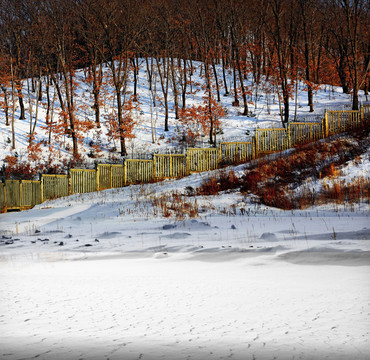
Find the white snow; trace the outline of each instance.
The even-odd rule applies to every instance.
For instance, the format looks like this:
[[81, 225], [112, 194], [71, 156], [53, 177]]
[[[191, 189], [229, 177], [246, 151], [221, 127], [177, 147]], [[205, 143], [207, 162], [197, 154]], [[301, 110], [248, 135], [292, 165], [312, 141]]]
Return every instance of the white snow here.
[[[141, 58], [138, 82], [138, 109], [133, 111], [133, 119], [136, 124], [133, 131], [134, 138], [126, 140], [128, 155], [143, 154], [152, 152], [163, 153], [178, 150], [179, 146], [178, 140], [181, 128], [179, 121], [175, 119], [174, 108], [174, 98], [171, 87], [169, 91], [169, 132], [164, 132], [164, 108], [158, 100], [155, 107], [151, 105], [152, 94], [149, 89], [145, 61]], [[220, 91], [221, 103], [226, 109], [227, 115], [221, 120], [222, 126], [222, 134], [218, 135], [217, 141], [248, 141], [253, 134], [254, 128], [281, 127], [277, 95], [271, 94], [267, 96], [262, 90], [263, 82], [259, 86], [257, 103], [254, 95], [248, 97], [250, 116], [242, 116], [243, 106], [232, 107], [233, 95], [225, 96], [222, 86]], [[94, 129], [84, 132], [85, 139], [79, 146], [80, 155], [89, 166], [93, 166], [95, 161], [106, 162], [119, 161], [119, 143], [108, 138], [108, 123], [105, 117], [115, 112], [114, 90], [112, 86], [105, 84], [106, 94], [102, 93], [102, 98], [105, 103], [101, 110], [101, 130]], [[23, 90], [26, 115], [26, 120], [19, 120], [19, 107], [16, 101], [15, 127], [16, 131], [16, 151], [11, 151], [11, 126], [5, 126], [5, 113], [0, 108], [0, 162], [4, 162], [5, 156], [12, 155], [16, 152], [19, 160], [27, 161], [27, 150], [30, 121], [28, 111], [31, 98], [33, 109], [33, 122], [35, 121], [36, 93], [27, 94], [27, 85], [24, 81]], [[301, 118], [323, 115], [325, 109], [339, 110], [351, 108], [351, 94], [343, 94], [341, 88], [327, 85], [322, 85], [321, 89], [314, 93], [314, 112], [310, 114], [307, 102], [307, 94], [304, 83], [299, 85], [297, 100], [297, 116]], [[83, 69], [76, 72], [77, 89], [75, 93], [75, 115], [77, 119], [84, 120], [88, 119], [94, 124], [94, 116], [91, 89], [85, 81], [85, 77]], [[41, 147], [41, 154], [37, 160], [44, 162], [51, 160], [51, 166], [59, 163], [64, 159], [69, 161], [72, 151], [72, 142], [70, 136], [61, 136], [59, 140], [52, 134], [53, 153], [49, 151], [49, 147], [45, 143]], [[201, 69], [201, 63], [193, 61], [194, 73], [192, 78], [193, 84], [193, 93], [188, 93], [186, 106], [199, 105], [203, 102], [201, 84], [205, 81], [200, 77]], [[46, 91], [43, 87], [43, 102], [39, 103], [39, 107], [35, 138], [37, 142], [47, 142], [49, 135], [46, 129]], [[53, 118], [54, 124], [58, 119], [60, 105], [52, 87], [49, 96], [54, 99]], [[88, 155], [92, 150], [90, 142], [101, 143], [101, 152], [97, 158], [89, 158]], [[154, 69], [153, 81], [157, 81], [155, 96], [161, 97], [159, 78]], [[198, 138], [198, 146], [208, 147], [208, 135]], [[358, 95], [360, 104], [369, 100], [361, 90]], [[245, 82], [255, 95], [255, 86], [251, 78]], [[294, 120], [295, 112], [295, 100], [292, 100], [290, 118]], [[131, 78], [127, 88], [128, 94], [133, 93], [133, 81]], [[232, 82], [232, 77], [230, 72], [227, 77], [228, 87]], [[222, 79], [222, 68], [218, 65], [219, 79]], [[153, 124], [154, 142], [152, 138], [152, 125]], [[108, 70], [104, 69], [105, 75]]]
[[[149, 199], [176, 189], [181, 193], [187, 185], [196, 186], [206, 174], [195, 174], [190, 178], [74, 196], [44, 203], [29, 211], [0, 214], [0, 233], [13, 240], [13, 244], [5, 245], [6, 239], [1, 239], [0, 256], [0, 341], [1, 357], [5, 359], [224, 359], [368, 359], [370, 323], [370, 235], [368, 204], [356, 204], [355, 208], [340, 206], [332, 210], [327, 206], [301, 211], [284, 211], [251, 204], [239, 192], [195, 199], [206, 209], [200, 218], [178, 220], [155, 215]], [[246, 215], [232, 214], [235, 203], [246, 208]]]
[[[236, 192], [204, 197], [182, 196], [183, 201], [200, 209], [199, 218], [176, 217], [175, 209], [182, 204], [174, 203], [171, 193], [186, 194], [186, 187], [198, 187], [210, 173], [201, 173], [182, 179], [73, 196], [43, 203], [28, 211], [0, 214], [0, 359], [8, 359], [230, 359], [370, 359], [370, 247], [369, 204], [364, 202], [346, 205], [329, 204], [300, 211], [284, 211], [252, 203], [251, 198]], [[150, 142], [150, 107], [146, 99], [148, 94], [141, 97], [143, 113], [132, 147], [133, 151], [161, 150], [177, 145], [166, 142], [175, 133], [175, 119], [170, 119], [171, 131], [161, 140], [163, 114], [159, 108], [156, 145]], [[244, 118], [230, 105], [224, 128], [224, 139], [230, 139], [258, 126], [278, 124], [277, 105], [271, 106], [271, 115], [267, 114], [263, 99], [259, 101], [258, 118]], [[365, 154], [341, 169], [341, 179], [348, 181], [369, 176], [369, 156]], [[335, 99], [322, 90], [315, 94], [317, 112], [328, 106], [339, 107], [350, 100], [336, 88]], [[19, 157], [25, 156], [25, 137], [29, 122], [16, 120]], [[9, 135], [0, 112], [1, 150], [4, 157], [11, 152], [6, 140]], [[160, 207], [152, 205], [159, 201], [168, 202], [171, 217], [163, 217]], [[299, 100], [301, 115], [308, 111], [302, 91]], [[311, 181], [309, 186], [319, 188], [323, 183]], [[232, 169], [240, 175], [244, 169], [241, 165]], [[199, 101], [201, 94], [196, 94], [194, 102]], [[223, 98], [224, 103], [231, 102], [230, 98]], [[38, 127], [38, 136], [42, 137], [42, 131]], [[86, 141], [85, 152], [89, 151]]]

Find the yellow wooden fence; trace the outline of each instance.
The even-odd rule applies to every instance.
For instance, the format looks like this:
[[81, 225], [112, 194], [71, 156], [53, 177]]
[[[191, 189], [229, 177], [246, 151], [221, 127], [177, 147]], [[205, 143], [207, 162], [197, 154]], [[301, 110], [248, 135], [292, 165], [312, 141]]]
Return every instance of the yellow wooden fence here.
[[3, 212], [4, 212], [7, 210], [6, 203], [7, 205], [6, 196], [5, 185], [4, 183], [0, 183], [0, 213]]
[[153, 160], [153, 179], [158, 180], [169, 178], [176, 178], [183, 177], [188, 175], [187, 163], [186, 154], [155, 154]]
[[141, 183], [147, 183], [153, 180], [153, 160], [130, 159], [125, 161], [124, 168], [124, 183], [125, 185]]
[[42, 202], [41, 191], [41, 181], [25, 180], [5, 180], [5, 183], [0, 183], [0, 200], [3, 199], [3, 201], [0, 201], [0, 210], [4, 211], [9, 210], [24, 210], [29, 209]]
[[221, 156], [223, 164], [236, 164], [252, 160], [253, 156], [253, 149], [252, 142], [226, 142], [221, 144]]
[[370, 105], [363, 105], [361, 108], [361, 118], [364, 123], [368, 124], [370, 121]]
[[161, 180], [167, 178], [177, 178], [186, 176], [192, 173], [213, 170], [217, 169], [225, 165], [246, 162], [264, 155], [285, 150], [300, 144], [316, 141], [326, 137], [353, 129], [370, 123], [370, 105], [361, 106], [361, 111], [327, 111], [321, 122], [301, 122], [291, 123], [285, 128], [257, 129], [251, 141], [247, 142], [224, 142], [217, 148], [192, 148], [187, 150], [186, 154], [155, 154], [152, 160], [129, 159], [120, 165], [98, 164], [95, 170], [77, 169], [71, 169], [67, 175], [55, 175], [43, 174], [40, 181], [20, 180], [7, 180], [0, 184], [0, 211], [28, 209], [47, 200], [63, 197], [68, 195], [122, 187], [127, 185]]
[[43, 174], [41, 178], [41, 183], [42, 201], [49, 200], [62, 197], [69, 195], [69, 183], [67, 175], [55, 175]]
[[217, 169], [221, 161], [220, 154], [220, 150], [216, 148], [192, 148], [187, 150], [187, 167], [189, 173], [206, 171], [213, 170]]
[[290, 139], [290, 146], [300, 145], [319, 140], [323, 138], [323, 126], [322, 122], [314, 122], [306, 123], [299, 122], [295, 123], [289, 123]]
[[95, 170], [77, 169], [71, 169], [69, 179], [69, 194], [83, 193], [92, 192], [98, 190], [97, 185], [97, 178]]
[[353, 110], [347, 110], [345, 111], [327, 111], [325, 115], [324, 124], [325, 133], [324, 136], [327, 137], [336, 134], [348, 131], [360, 126], [361, 122], [360, 112]]

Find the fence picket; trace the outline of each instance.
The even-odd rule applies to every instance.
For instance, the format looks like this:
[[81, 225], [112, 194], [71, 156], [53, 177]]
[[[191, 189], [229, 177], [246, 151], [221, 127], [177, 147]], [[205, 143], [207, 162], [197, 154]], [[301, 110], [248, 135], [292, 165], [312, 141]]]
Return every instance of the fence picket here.
[[5, 212], [6, 212], [7, 209], [6, 204], [6, 194], [5, 185], [4, 183], [0, 183], [0, 213]]

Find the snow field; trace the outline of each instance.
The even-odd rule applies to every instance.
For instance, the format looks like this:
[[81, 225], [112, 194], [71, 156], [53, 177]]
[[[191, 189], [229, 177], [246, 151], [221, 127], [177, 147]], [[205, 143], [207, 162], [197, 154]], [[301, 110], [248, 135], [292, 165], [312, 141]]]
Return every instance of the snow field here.
[[202, 259], [181, 253], [159, 258], [133, 257], [80, 260], [28, 262], [3, 262], [1, 266], [1, 300], [0, 323], [2, 356], [7, 359], [35, 358], [52, 359], [227, 359], [322, 359], [367, 359], [370, 348], [369, 339], [369, 295], [370, 277], [368, 266], [353, 267], [337, 266], [311, 266], [288, 264], [265, 255], [231, 259], [227, 257], [218, 260], [208, 253]]
[[[181, 179], [73, 196], [43, 203], [27, 212], [0, 214], [0, 358], [5, 360], [26, 359], [64, 360], [75, 359], [180, 359], [281, 359], [331, 360], [370, 359], [370, 253], [369, 204], [365, 202], [345, 205], [329, 204], [300, 211], [283, 211], [252, 203], [253, 199], [238, 192], [223, 193], [217, 196], [189, 197], [187, 201], [196, 202], [200, 210], [198, 219], [163, 218], [161, 212], [153, 206], [153, 199], [175, 192], [185, 193], [187, 187], [197, 188], [212, 173], [203, 173]], [[176, 140], [168, 142], [177, 132], [171, 101], [168, 134], [163, 132], [163, 108], [151, 109], [146, 75], [141, 69], [139, 80], [139, 98], [142, 110], [134, 113], [137, 123], [134, 139], [128, 141], [129, 152], [163, 152], [178, 147]], [[277, 103], [271, 104], [271, 114], [267, 112], [267, 98], [261, 91], [258, 108], [251, 109], [257, 117], [240, 116], [241, 108], [231, 107], [231, 97], [221, 97], [228, 112], [220, 139], [232, 141], [243, 139], [257, 127], [280, 126]], [[321, 114], [326, 107], [338, 109], [349, 103], [349, 96], [334, 88], [332, 94], [321, 88], [315, 95], [315, 114]], [[352, 181], [360, 177], [368, 178], [369, 159], [368, 152], [341, 170], [340, 180]], [[20, 160], [26, 160], [28, 120], [16, 120], [17, 151]], [[7, 139], [11, 136], [10, 129], [4, 126], [4, 115], [0, 110], [0, 145], [2, 158], [12, 153]], [[308, 115], [306, 95], [301, 86], [298, 101], [298, 116]], [[107, 160], [109, 151], [114, 144], [105, 137], [107, 129], [103, 123], [102, 132], [103, 160]], [[40, 108], [37, 129], [37, 141], [48, 137], [40, 126], [45, 124], [45, 111]], [[83, 157], [90, 152], [89, 142], [98, 136], [90, 130], [81, 149]], [[84, 99], [82, 95], [88, 88], [82, 82], [75, 99], [91, 104], [91, 99]], [[68, 158], [69, 138], [65, 137], [61, 145], [61, 158]], [[188, 105], [200, 104], [202, 93], [189, 95]], [[325, 182], [308, 180], [306, 186], [319, 190]], [[78, 110], [76, 116], [93, 119], [93, 112]], [[155, 143], [151, 142], [150, 116], [154, 118]], [[107, 103], [103, 112], [111, 113], [113, 104]], [[243, 165], [232, 169], [238, 175], [242, 175]], [[43, 147], [42, 159], [49, 157], [48, 148]], [[61, 161], [54, 153], [55, 164]], [[366, 98], [360, 94], [360, 102]]]

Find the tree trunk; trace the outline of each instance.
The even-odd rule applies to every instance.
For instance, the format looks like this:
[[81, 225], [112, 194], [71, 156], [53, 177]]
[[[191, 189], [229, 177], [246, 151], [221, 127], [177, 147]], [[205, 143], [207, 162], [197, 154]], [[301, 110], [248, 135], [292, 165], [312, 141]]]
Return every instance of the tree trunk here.
[[133, 101], [136, 102], [137, 100], [137, 90], [138, 74], [139, 68], [138, 63], [138, 59], [136, 58], [131, 58], [132, 65], [133, 65], [134, 83]]
[[46, 124], [49, 124], [50, 110], [50, 78], [48, 74], [47, 76], [46, 87], [47, 105], [46, 120]]
[[50, 75], [52, 80], [54, 83], [57, 93], [60, 104], [61, 109], [64, 113], [65, 109], [63, 98], [61, 92], [61, 90], [59, 84], [54, 76], [55, 75]]
[[[287, 92], [283, 90], [283, 94], [284, 110], [284, 124], [288, 124], [289, 120], [289, 94]], [[284, 127], [285, 129], [285, 126]]]
[[41, 72], [40, 70], [39, 81], [38, 95], [38, 99], [36, 100], [41, 101], [42, 101], [42, 79]]
[[12, 150], [15, 150], [15, 108], [15, 86], [14, 81], [15, 83], [14, 76], [14, 72], [13, 68], [12, 59], [11, 60], [11, 78], [12, 96], [12, 116], [11, 120], [12, 134]]
[[95, 63], [94, 63], [92, 71], [93, 75], [93, 90], [94, 102], [93, 107], [95, 114], [95, 121], [97, 128], [101, 128], [100, 121], [100, 91], [101, 87], [102, 71], [102, 64], [99, 65], [98, 75], [97, 72], [97, 68]]
[[179, 119], [178, 108], [178, 93], [176, 81], [175, 70], [174, 66], [173, 57], [171, 57], [171, 74], [173, 87], [173, 91], [175, 110], [175, 119]]
[[162, 58], [163, 66], [163, 70], [162, 72], [161, 65], [158, 58], [156, 58], [157, 65], [158, 71], [160, 78], [161, 85], [164, 98], [165, 112], [165, 122], [164, 131], [169, 131], [168, 120], [168, 94], [169, 74], [169, 63], [168, 59], [166, 62], [165, 58]]
[[186, 105], [186, 99], [187, 81], [187, 64], [186, 59], [183, 59], [184, 65], [183, 73], [184, 77], [183, 79], [182, 96], [182, 109], [185, 109]]
[[234, 102], [231, 104], [234, 106], [239, 106], [239, 102], [237, 92], [237, 83], [236, 78], [235, 59], [233, 62], [233, 73], [234, 89]]
[[18, 97], [20, 109], [20, 115], [19, 119], [22, 120], [26, 119], [25, 118], [25, 109], [23, 99], [23, 94], [22, 96], [20, 81], [16, 81]]
[[1, 87], [3, 91], [4, 95], [4, 100], [5, 104], [4, 108], [5, 116], [5, 125], [7, 126], [11, 125], [9, 123], [9, 115], [8, 100], [7, 89], [5, 87]]
[[348, 94], [350, 93], [349, 88], [349, 87], [345, 72], [345, 60], [341, 57], [339, 61], [339, 63], [337, 67], [338, 75], [340, 79], [342, 90], [343, 88], [343, 93]]
[[239, 56], [239, 52], [237, 48], [237, 47], [235, 48], [236, 54], [236, 60], [238, 69], [239, 77], [242, 93], [243, 102], [244, 108], [243, 115], [247, 116], [248, 114], [248, 105], [247, 100], [246, 93], [243, 80], [243, 75], [241, 69]]
[[149, 66], [149, 62], [148, 57], [145, 57], [147, 71], [149, 86], [149, 91], [153, 90], [152, 89], [152, 67]]
[[212, 96], [210, 80], [208, 66], [208, 64], [205, 64], [205, 71], [206, 81], [208, 100], [208, 107], [210, 126], [209, 137], [209, 141], [212, 146], [214, 143], [213, 135], [214, 131], [213, 126], [214, 128], [213, 119], [211, 105], [211, 96]]
[[63, 59], [60, 59], [61, 61], [63, 75], [64, 79], [65, 89], [66, 102], [68, 113], [69, 120], [70, 134], [72, 138], [73, 148], [73, 156], [75, 159], [79, 157], [78, 150], [78, 143], [76, 134], [75, 123], [74, 109], [73, 100], [73, 78], [72, 71], [69, 71], [69, 76]]
[[216, 86], [217, 98], [217, 102], [218, 102], [222, 101], [220, 99], [220, 93], [219, 88], [218, 77], [215, 64], [213, 60], [212, 62], [213, 74], [214, 74]]
[[222, 56], [222, 62], [223, 76], [223, 80], [224, 84], [225, 92], [224, 96], [228, 96], [229, 94], [227, 83], [226, 76], [225, 63], [224, 56]]
[[117, 106], [118, 118], [119, 132], [120, 146], [120, 150], [121, 156], [126, 156], [127, 154], [126, 146], [125, 141], [125, 137], [123, 132], [122, 109], [122, 102], [120, 88], [119, 86], [116, 86]]

